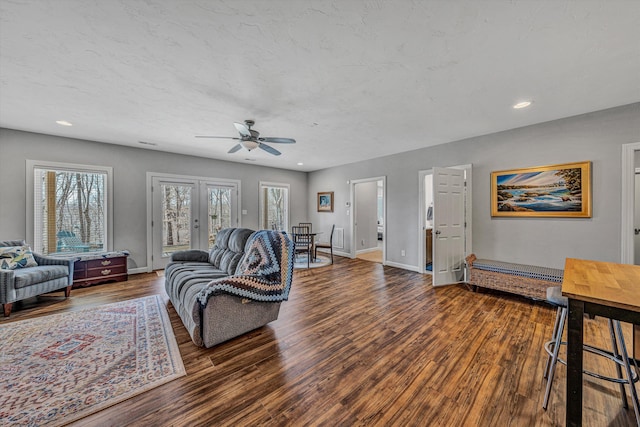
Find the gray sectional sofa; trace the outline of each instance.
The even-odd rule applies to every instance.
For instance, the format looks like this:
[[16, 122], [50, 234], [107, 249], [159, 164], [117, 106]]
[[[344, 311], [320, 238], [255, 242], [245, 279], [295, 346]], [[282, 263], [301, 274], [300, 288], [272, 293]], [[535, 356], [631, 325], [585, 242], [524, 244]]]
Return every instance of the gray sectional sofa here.
[[287, 299], [293, 272], [293, 244], [284, 232], [262, 230], [258, 232], [244, 228], [227, 228], [217, 234], [215, 243], [209, 252], [198, 250], [176, 251], [165, 269], [165, 290], [195, 344], [199, 346], [210, 347], [260, 327], [278, 318], [281, 301]]

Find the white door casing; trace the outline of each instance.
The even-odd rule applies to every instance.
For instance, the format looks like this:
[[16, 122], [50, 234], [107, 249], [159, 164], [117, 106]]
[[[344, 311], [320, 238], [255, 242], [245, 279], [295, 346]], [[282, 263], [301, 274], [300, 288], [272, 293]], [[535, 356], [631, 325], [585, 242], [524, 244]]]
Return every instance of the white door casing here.
[[433, 220], [433, 286], [438, 286], [455, 283], [463, 280], [464, 273], [465, 241], [465, 235], [464, 170], [439, 168], [435, 167], [433, 171], [433, 195], [434, 199]]

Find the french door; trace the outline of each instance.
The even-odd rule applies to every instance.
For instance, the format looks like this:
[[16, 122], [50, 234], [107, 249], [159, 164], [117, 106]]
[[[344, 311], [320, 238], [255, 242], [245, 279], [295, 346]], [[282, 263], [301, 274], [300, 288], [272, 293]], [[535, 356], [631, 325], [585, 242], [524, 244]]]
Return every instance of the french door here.
[[187, 178], [171, 176], [153, 176], [151, 180], [152, 217], [151, 226], [152, 266], [154, 270], [164, 268], [168, 262], [172, 253], [180, 250], [195, 249], [207, 250], [213, 245], [218, 231], [224, 228], [239, 226], [239, 183], [235, 181], [223, 181]]

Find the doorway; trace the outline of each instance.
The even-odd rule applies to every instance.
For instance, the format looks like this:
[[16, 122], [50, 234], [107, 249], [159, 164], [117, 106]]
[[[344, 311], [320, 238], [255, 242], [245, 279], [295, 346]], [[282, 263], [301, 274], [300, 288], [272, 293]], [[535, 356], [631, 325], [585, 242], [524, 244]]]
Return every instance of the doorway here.
[[150, 240], [148, 244], [148, 251], [151, 259], [147, 261], [153, 270], [163, 269], [169, 261], [172, 253], [180, 250], [195, 249], [207, 250], [213, 245], [218, 231], [224, 228], [239, 226], [239, 181], [164, 175], [152, 175], [148, 177], [150, 182]]
[[386, 223], [385, 219], [386, 213], [386, 177], [376, 177], [351, 181], [351, 203], [353, 210], [351, 229], [351, 257], [380, 263], [384, 265], [386, 261]]
[[458, 282], [466, 279], [464, 258], [471, 251], [472, 245], [472, 164], [454, 166], [447, 168], [435, 168], [419, 172], [419, 189], [418, 254], [418, 273], [431, 274], [435, 273], [433, 282], [434, 286]]
[[[640, 166], [640, 142], [622, 145], [622, 171], [621, 208], [621, 263], [638, 265], [640, 258], [636, 255], [640, 247], [636, 247], [636, 242], [640, 237], [636, 232], [640, 227], [640, 190], [638, 189]], [[635, 358], [640, 357], [640, 325], [634, 325], [633, 334], [633, 353]]]
[[636, 261], [636, 253], [640, 248], [640, 244], [636, 250], [636, 240], [640, 238], [635, 232], [636, 229], [640, 229], [640, 213], [635, 213], [640, 211], [640, 191], [637, 186], [637, 177], [636, 173], [640, 168], [640, 142], [635, 143], [625, 144], [622, 147], [622, 183], [621, 200], [622, 204], [621, 209], [621, 263], [639, 265]]

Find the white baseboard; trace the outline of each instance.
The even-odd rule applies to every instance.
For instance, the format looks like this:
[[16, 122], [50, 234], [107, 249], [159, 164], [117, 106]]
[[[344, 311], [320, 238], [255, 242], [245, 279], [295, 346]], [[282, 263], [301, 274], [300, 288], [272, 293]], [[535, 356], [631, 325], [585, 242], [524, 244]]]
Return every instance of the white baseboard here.
[[419, 268], [416, 266], [399, 263], [388, 261], [384, 264], [387, 266], [404, 269], [410, 271], [419, 272]]
[[146, 273], [150, 272], [147, 267], [140, 267], [136, 268], [128, 269], [128, 274], [131, 275], [137, 274]]
[[[344, 257], [351, 258], [351, 254], [346, 252], [338, 251], [334, 248], [333, 252], [334, 256], [340, 256]], [[331, 250], [322, 248], [323, 249], [318, 249], [318, 252], [321, 252], [326, 254], [330, 254], [330, 251]]]

